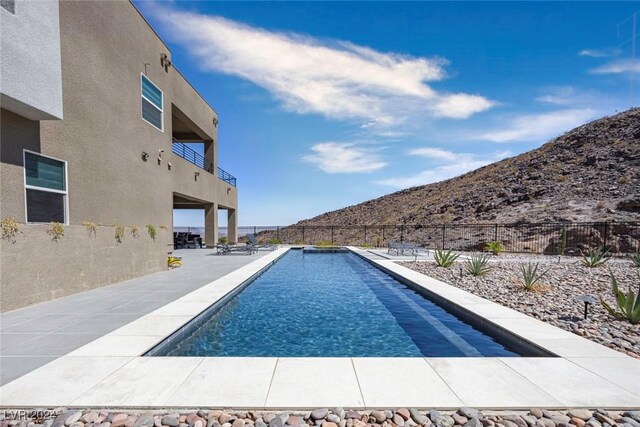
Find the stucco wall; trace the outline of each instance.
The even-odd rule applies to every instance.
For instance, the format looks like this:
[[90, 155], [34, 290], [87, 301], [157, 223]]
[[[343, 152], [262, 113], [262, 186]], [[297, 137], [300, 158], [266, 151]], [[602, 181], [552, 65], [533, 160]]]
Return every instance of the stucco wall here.
[[[23, 148], [67, 161], [69, 234], [53, 247], [40, 228], [45, 226], [29, 224], [23, 227], [27, 242], [8, 245], [2, 241], [0, 284], [9, 299], [31, 303], [163, 269], [172, 239], [172, 233], [159, 233], [154, 246], [142, 244], [142, 239], [123, 252], [124, 245], [110, 246], [112, 238], [100, 244], [101, 234], [112, 235], [112, 231], [100, 233], [95, 241], [87, 241], [82, 223], [88, 221], [106, 226], [114, 224], [136, 225], [144, 232], [146, 224], [172, 226], [173, 192], [179, 190], [181, 194], [234, 208], [237, 204], [237, 190], [233, 187], [228, 193], [226, 183], [171, 153], [172, 139], [171, 104], [175, 104], [211, 140], [217, 144], [217, 130], [213, 123], [216, 113], [172, 66], [167, 69], [160, 64], [161, 53], [171, 56], [168, 48], [148, 25], [130, 2], [95, 1], [87, 2], [66, 1], [59, 3], [64, 120], [34, 122], [3, 110], [0, 138], [0, 218], [12, 217], [25, 223]], [[145, 73], [164, 93], [164, 133], [141, 119], [140, 73]], [[76, 268], [91, 264], [90, 274]], [[42, 249], [32, 245], [30, 236], [43, 245]], [[199, 171], [202, 179], [195, 182], [194, 171]], [[150, 154], [147, 162], [142, 159], [142, 152]], [[66, 255], [62, 264], [57, 257], [62, 253]], [[162, 148], [162, 162], [156, 161]], [[2, 311], [10, 306], [2, 302]]]
[[[115, 238], [115, 228], [108, 226], [98, 227], [95, 235], [91, 234], [81, 225], [67, 226], [62, 237], [55, 242], [47, 232], [49, 225], [22, 225], [13, 243], [5, 239], [0, 240], [0, 271], [2, 275], [2, 285], [0, 289], [0, 312], [16, 309], [35, 303], [61, 297], [97, 287], [166, 269], [166, 260], [168, 248], [165, 242], [170, 231], [157, 229], [158, 236], [155, 241], [151, 239], [145, 227], [140, 227], [138, 238], [132, 237], [130, 228], [126, 228], [122, 243], [118, 243]], [[38, 262], [25, 262], [25, 253], [29, 258]]]
[[58, 8], [58, 0], [29, 1], [16, 0], [12, 11], [7, 8], [0, 8], [0, 103], [4, 109], [8, 109], [33, 120], [58, 119], [63, 117], [60, 46]]

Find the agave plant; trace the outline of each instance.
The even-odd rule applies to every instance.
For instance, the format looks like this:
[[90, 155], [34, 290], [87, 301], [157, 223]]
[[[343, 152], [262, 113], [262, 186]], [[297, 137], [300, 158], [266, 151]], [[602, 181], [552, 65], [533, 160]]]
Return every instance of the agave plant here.
[[521, 265], [521, 271], [524, 283], [523, 284], [523, 288], [528, 291], [535, 290], [535, 285], [542, 277], [548, 273], [549, 269], [541, 273], [538, 272], [539, 268], [539, 263], [533, 264], [529, 263], [525, 265]]
[[640, 252], [636, 252], [636, 253], [630, 255], [629, 257], [635, 266], [636, 267], [640, 268]]
[[606, 256], [610, 250], [606, 250], [603, 248], [598, 248], [596, 249], [589, 249], [587, 253], [582, 255], [581, 263], [585, 266], [591, 268], [595, 268], [605, 264], [608, 260]]
[[487, 242], [485, 245], [485, 250], [490, 252], [494, 255], [498, 255], [504, 251], [504, 249], [501, 243], [501, 242], [496, 240], [496, 241]]
[[438, 267], [443, 267], [447, 268], [451, 266], [460, 255], [455, 253], [451, 249], [447, 251], [436, 249], [434, 252], [434, 259]]
[[[600, 299], [601, 303], [610, 315], [620, 319], [626, 319], [632, 324], [636, 324], [640, 322], [640, 288], [637, 293], [634, 293], [630, 286], [626, 295], [621, 291], [619, 290], [616, 278], [613, 273], [609, 270], [613, 293], [619, 310], [616, 310], [609, 305], [601, 298]], [[640, 283], [640, 272], [637, 272], [638, 279]]]
[[470, 259], [465, 261], [465, 271], [471, 275], [476, 276], [481, 276], [486, 274], [492, 269], [488, 264], [491, 255], [478, 253], [471, 255]]

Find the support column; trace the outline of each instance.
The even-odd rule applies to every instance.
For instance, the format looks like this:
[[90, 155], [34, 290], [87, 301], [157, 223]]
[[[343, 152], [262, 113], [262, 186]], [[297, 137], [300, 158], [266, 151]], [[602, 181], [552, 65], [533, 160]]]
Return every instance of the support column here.
[[205, 243], [207, 248], [211, 248], [215, 246], [218, 242], [218, 204], [214, 203], [205, 205]]
[[228, 237], [230, 242], [237, 242], [238, 237], [237, 224], [237, 214], [236, 209], [227, 209], [227, 217]]

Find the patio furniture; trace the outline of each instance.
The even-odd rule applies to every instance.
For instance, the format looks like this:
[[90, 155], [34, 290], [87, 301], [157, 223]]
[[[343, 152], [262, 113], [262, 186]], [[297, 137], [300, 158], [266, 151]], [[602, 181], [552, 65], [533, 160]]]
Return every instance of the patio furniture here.
[[253, 234], [248, 234], [247, 237], [249, 244], [253, 245], [256, 249], [264, 248], [274, 250], [276, 249], [276, 245], [267, 243], [268, 244], [259, 244], [255, 235]]
[[412, 255], [416, 255], [420, 252], [425, 252], [429, 255], [430, 250], [414, 243], [406, 242], [395, 242], [393, 241], [388, 243], [388, 253], [391, 254], [391, 252], [395, 251], [397, 255], [402, 255], [408, 253]]
[[255, 246], [250, 244], [242, 245], [223, 244], [219, 244], [215, 246], [217, 250], [217, 255], [224, 255], [232, 253], [247, 253], [249, 256], [258, 250]]

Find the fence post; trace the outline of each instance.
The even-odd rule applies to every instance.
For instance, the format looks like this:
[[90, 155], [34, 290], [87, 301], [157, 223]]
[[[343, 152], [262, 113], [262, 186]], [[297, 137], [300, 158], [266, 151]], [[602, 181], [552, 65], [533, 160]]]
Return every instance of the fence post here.
[[382, 246], [384, 246], [385, 238], [385, 227], [386, 226], [382, 225]]
[[277, 233], [276, 237], [279, 241], [280, 237], [280, 226], [277, 226], [277, 231], [276, 229]]
[[404, 224], [402, 224], [401, 227], [401, 234], [400, 243], [403, 243], [404, 235]]
[[604, 223], [604, 227], [603, 250], [606, 250], [608, 241], [609, 227], [609, 223], [608, 221]]
[[365, 224], [364, 229], [364, 242], [366, 245], [367, 239], [367, 227]]
[[445, 247], [445, 238], [446, 228], [446, 224], [443, 224], [442, 227], [442, 248], [444, 251]]
[[302, 243], [304, 246], [305, 242], [305, 227], [303, 224], [302, 229]]
[[498, 241], [498, 224], [496, 223], [494, 227], [495, 227], [494, 232], [494, 241]]
[[331, 244], [335, 243], [334, 242], [334, 227], [332, 224], [331, 229]]
[[257, 236], [256, 230], [257, 232], [257, 228], [255, 225], [253, 228], [253, 235], [256, 236]]

